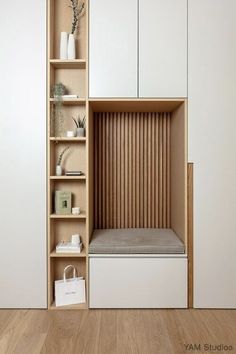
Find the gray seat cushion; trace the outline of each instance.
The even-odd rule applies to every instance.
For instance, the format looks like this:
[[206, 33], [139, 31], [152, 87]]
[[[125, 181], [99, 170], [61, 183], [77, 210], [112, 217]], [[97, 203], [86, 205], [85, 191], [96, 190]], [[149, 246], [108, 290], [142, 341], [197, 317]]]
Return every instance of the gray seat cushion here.
[[171, 229], [153, 229], [139, 228], [135, 229], [130, 228], [128, 229], [95, 229], [92, 238], [89, 248], [89, 253], [94, 254], [180, 254], [184, 253], [184, 244]]

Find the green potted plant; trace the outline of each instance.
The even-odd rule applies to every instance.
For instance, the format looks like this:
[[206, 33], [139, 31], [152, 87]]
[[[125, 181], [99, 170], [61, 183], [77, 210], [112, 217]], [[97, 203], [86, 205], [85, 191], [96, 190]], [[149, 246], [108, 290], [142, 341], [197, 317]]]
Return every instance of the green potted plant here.
[[68, 146], [60, 152], [57, 162], [56, 169], [56, 176], [61, 176], [62, 174], [62, 166], [61, 168], [62, 159], [65, 153], [70, 147], [71, 146]]
[[63, 126], [64, 122], [64, 119], [62, 111], [62, 96], [66, 94], [67, 90], [65, 86], [61, 83], [56, 83], [58, 84], [53, 85], [51, 89], [51, 97], [55, 100], [53, 103], [53, 108], [51, 111], [51, 118], [52, 122], [51, 126], [54, 128], [54, 132], [51, 133], [56, 135], [54, 136], [62, 136], [64, 128]]
[[81, 119], [79, 114], [77, 118], [72, 117], [73, 121], [74, 121], [76, 128], [76, 136], [79, 137], [84, 137], [85, 135], [85, 128], [86, 118], [85, 114], [84, 117]]

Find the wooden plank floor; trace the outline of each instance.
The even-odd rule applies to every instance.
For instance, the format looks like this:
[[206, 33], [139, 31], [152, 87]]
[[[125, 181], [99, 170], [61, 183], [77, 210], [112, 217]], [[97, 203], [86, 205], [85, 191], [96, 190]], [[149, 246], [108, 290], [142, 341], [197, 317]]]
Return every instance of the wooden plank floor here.
[[[236, 353], [236, 310], [193, 310], [102, 310], [60, 311], [32, 310], [0, 310], [0, 354], [36, 354], [41, 353], [58, 354], [62, 353], [67, 354], [73, 353], [110, 354], [114, 353], [119, 354], [170, 354], [174, 353], [181, 354], [192, 352], [203, 353]], [[203, 347], [205, 343], [216, 345], [224, 344], [233, 346], [233, 350], [205, 351]], [[201, 350], [187, 350], [185, 344], [202, 345]]]

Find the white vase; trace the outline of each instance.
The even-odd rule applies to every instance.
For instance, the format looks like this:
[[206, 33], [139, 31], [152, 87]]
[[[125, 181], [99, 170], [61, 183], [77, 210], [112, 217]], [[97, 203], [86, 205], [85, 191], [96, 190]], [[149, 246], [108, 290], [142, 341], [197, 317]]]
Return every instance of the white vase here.
[[68, 59], [68, 53], [67, 55], [68, 45], [68, 33], [66, 32], [61, 32], [60, 47], [60, 59]]
[[73, 34], [69, 34], [68, 47], [68, 59], [72, 59], [72, 60], [76, 58], [75, 49], [75, 38]]
[[77, 128], [76, 133], [77, 137], [84, 137], [85, 135], [85, 128]]
[[61, 176], [62, 174], [62, 169], [60, 165], [57, 165], [56, 168], [56, 176]]

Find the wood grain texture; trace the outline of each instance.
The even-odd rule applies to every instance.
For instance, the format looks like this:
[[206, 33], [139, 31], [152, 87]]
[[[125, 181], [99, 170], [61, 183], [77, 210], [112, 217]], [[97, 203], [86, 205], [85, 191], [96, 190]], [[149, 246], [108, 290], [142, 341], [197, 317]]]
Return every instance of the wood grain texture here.
[[187, 246], [187, 121], [187, 106], [186, 102], [180, 106], [172, 113], [171, 122], [171, 132], [170, 143], [171, 149], [170, 153], [171, 165], [171, 204], [171, 227]]
[[170, 131], [171, 113], [153, 113], [111, 112], [109, 113], [94, 113], [94, 189], [95, 193], [94, 216], [94, 228], [125, 228], [142, 227], [147, 228], [170, 227]]
[[193, 214], [193, 163], [188, 163], [188, 191], [187, 195], [188, 201], [187, 199], [188, 207], [188, 304], [189, 308], [193, 308]]
[[[0, 353], [7, 354], [17, 353], [22, 354], [84, 354], [116, 354], [125, 353], [154, 354], [158, 353], [181, 354], [187, 352], [184, 344], [194, 343], [204, 345], [204, 343], [232, 345], [234, 349], [230, 353], [235, 352], [236, 344], [236, 310], [192, 310], [92, 310], [70, 311], [20, 310], [0, 310]], [[221, 326], [225, 322], [228, 326]], [[202, 349], [199, 353], [204, 353]]]

